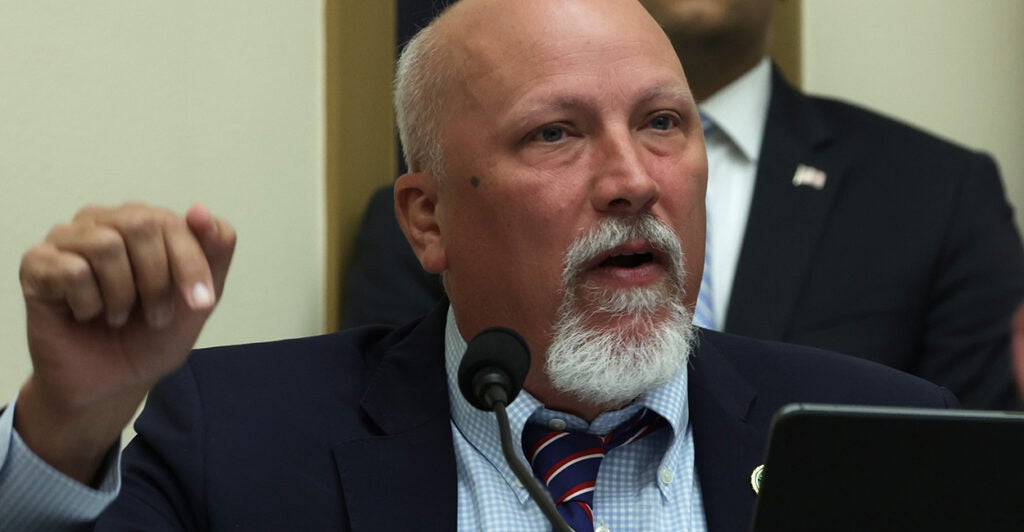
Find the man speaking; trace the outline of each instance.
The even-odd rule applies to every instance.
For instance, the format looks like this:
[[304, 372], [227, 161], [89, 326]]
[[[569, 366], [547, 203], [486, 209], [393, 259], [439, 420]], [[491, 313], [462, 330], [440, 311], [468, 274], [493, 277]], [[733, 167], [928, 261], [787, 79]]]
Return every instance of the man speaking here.
[[[395, 109], [410, 171], [396, 182], [395, 201], [400, 224], [425, 270], [442, 274], [449, 299], [421, 320], [398, 329], [371, 327], [318, 337], [189, 352], [222, 287], [235, 240], [230, 225], [196, 206], [184, 217], [143, 205], [86, 209], [25, 255], [22, 272], [34, 373], [0, 419], [0, 514], [18, 526], [71, 526], [96, 520], [99, 529], [313, 529], [542, 530], [549, 523], [503, 460], [492, 415], [473, 409], [459, 393], [455, 375], [467, 341], [489, 326], [506, 326], [520, 332], [534, 357], [521, 394], [507, 409], [514, 437], [574, 529], [745, 530], [756, 497], [748, 478], [761, 461], [769, 422], [778, 407], [793, 401], [947, 407], [956, 403], [948, 390], [871, 363], [796, 347], [761, 342], [697, 329], [690, 323], [703, 265], [706, 165], [700, 119], [678, 59], [660, 28], [635, 0], [462, 0], [419, 34], [399, 59]], [[148, 390], [152, 389], [135, 439], [118, 459], [117, 437]], [[593, 465], [572, 491], [558, 488], [564, 469], [538, 463]]]

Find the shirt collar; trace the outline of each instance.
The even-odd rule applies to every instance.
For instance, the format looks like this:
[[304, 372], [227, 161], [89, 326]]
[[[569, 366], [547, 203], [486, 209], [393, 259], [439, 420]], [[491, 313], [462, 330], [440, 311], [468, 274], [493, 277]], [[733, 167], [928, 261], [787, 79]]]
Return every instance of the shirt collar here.
[[[628, 419], [644, 406], [662, 416], [668, 423], [674, 434], [663, 458], [662, 463], [676, 462], [679, 446], [673, 443], [677, 438], [683, 438], [689, 424], [687, 387], [688, 371], [684, 370], [676, 378], [647, 394], [623, 409], [602, 413], [590, 423], [574, 415], [550, 410], [524, 389], [506, 409], [514, 442], [521, 441], [523, 429], [528, 420], [545, 422], [556, 417], [563, 419], [570, 430], [582, 430], [599, 434], [604, 434]], [[461, 394], [458, 384], [458, 367], [468, 345], [457, 328], [453, 309], [449, 305], [445, 334], [445, 358], [452, 421], [455, 429], [503, 476], [506, 482], [517, 494], [522, 503], [529, 497], [528, 493], [520, 484], [505, 460], [501, 450], [499, 433], [494, 414], [474, 408]], [[516, 453], [523, 464], [527, 462], [522, 447], [516, 444]]]
[[771, 90], [771, 63], [766, 56], [754, 67], [728, 85], [716, 92], [699, 106], [702, 113], [708, 116], [725, 136], [734, 143], [749, 160], [755, 162], [759, 159]]

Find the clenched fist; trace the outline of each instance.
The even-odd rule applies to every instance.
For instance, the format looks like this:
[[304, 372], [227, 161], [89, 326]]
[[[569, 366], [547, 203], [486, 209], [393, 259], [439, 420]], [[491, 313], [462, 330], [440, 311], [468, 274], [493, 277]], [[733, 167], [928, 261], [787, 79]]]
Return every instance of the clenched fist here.
[[44, 242], [28, 251], [22, 259], [20, 277], [27, 310], [28, 341], [34, 372], [22, 388], [15, 414], [15, 428], [33, 451], [56, 468], [86, 483], [92, 480], [104, 456], [153, 384], [184, 362], [221, 293], [235, 244], [235, 233], [226, 221], [214, 218], [203, 206], [193, 206], [185, 216], [167, 210], [140, 204], [129, 204], [114, 208], [88, 207], [81, 210], [70, 223], [53, 227]]

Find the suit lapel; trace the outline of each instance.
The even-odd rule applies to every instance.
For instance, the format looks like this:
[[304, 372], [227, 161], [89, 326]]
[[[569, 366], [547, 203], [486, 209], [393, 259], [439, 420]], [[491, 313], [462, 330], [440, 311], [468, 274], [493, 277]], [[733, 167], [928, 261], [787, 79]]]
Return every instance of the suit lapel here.
[[[847, 162], [831, 148], [831, 132], [808, 99], [786, 84], [777, 71], [773, 71], [771, 99], [754, 191], [746, 230], [733, 284], [725, 330], [733, 333], [765, 339], [783, 339], [788, 331], [794, 309], [809, 267], [841, 185]], [[809, 185], [797, 186], [793, 183], [794, 173], [801, 164], [822, 170], [828, 178], [821, 190]]]
[[366, 415], [381, 430], [379, 435], [341, 435], [332, 449], [341, 481], [352, 530], [397, 530], [415, 527], [426, 530], [452, 530], [456, 529], [457, 483], [443, 352], [443, 334], [447, 303], [446, 299], [402, 340], [388, 348], [370, 381], [361, 403]]
[[747, 416], [757, 392], [738, 372], [707, 338], [708, 333], [702, 331], [699, 350], [692, 360], [689, 377], [689, 406], [695, 445], [695, 465], [701, 489], [708, 530], [744, 530], [750, 527], [755, 499], [755, 494], [750, 484], [750, 475], [763, 459], [763, 449], [766, 436], [748, 423]]

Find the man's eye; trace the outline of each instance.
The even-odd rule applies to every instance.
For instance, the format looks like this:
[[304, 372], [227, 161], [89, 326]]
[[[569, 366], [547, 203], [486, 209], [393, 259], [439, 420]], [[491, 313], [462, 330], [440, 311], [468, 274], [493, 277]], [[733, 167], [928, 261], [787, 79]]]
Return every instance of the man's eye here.
[[556, 142], [562, 140], [565, 135], [565, 131], [562, 127], [554, 126], [543, 127], [539, 132], [538, 138], [545, 142]]
[[651, 127], [657, 130], [669, 130], [675, 126], [675, 121], [673, 117], [667, 114], [663, 114], [657, 116], [652, 119], [650, 123]]

